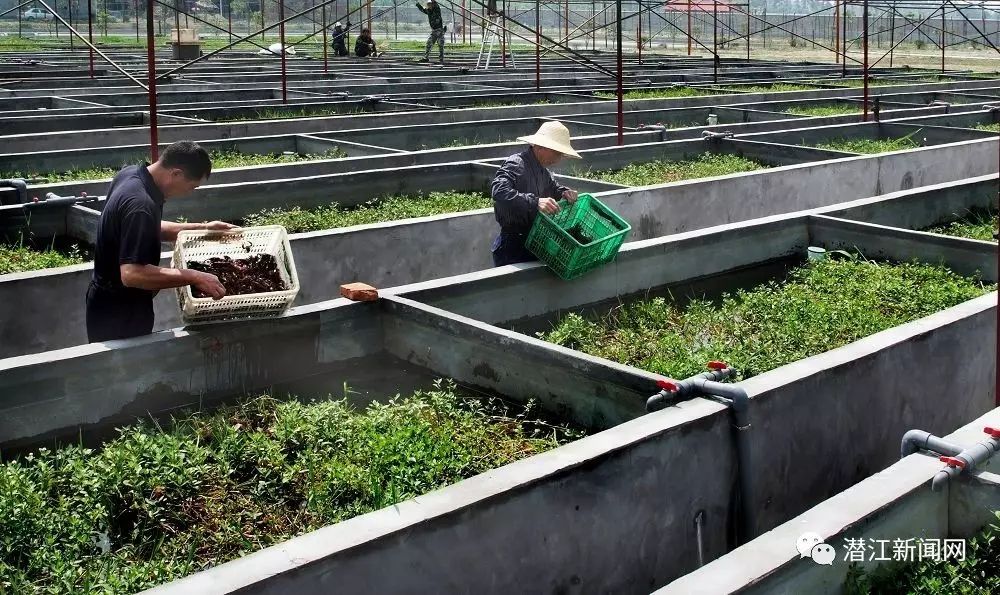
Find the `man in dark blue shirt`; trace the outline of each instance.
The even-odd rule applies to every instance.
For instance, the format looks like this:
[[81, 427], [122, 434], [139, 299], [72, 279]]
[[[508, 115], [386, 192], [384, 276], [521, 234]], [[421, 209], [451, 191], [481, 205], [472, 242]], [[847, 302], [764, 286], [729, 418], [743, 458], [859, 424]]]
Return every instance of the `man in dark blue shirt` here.
[[550, 121], [544, 123], [534, 135], [517, 138], [531, 146], [505, 160], [494, 178], [491, 189], [494, 206], [495, 217], [500, 226], [500, 232], [491, 247], [494, 265], [498, 266], [536, 260], [535, 256], [525, 248], [527, 236], [539, 211], [552, 215], [559, 211], [558, 198], [576, 202], [577, 192], [556, 183], [548, 168], [556, 164], [564, 157], [580, 159], [580, 155], [570, 147], [570, 134], [567, 128], [559, 122]]
[[332, 38], [332, 46], [336, 56], [349, 56], [346, 41], [346, 39], [351, 25], [348, 21], [346, 28], [339, 22], [337, 22], [334, 28]]
[[112, 181], [98, 225], [93, 277], [87, 292], [86, 322], [89, 342], [96, 342], [133, 337], [151, 333], [154, 325], [153, 298], [158, 290], [191, 285], [217, 300], [225, 296], [225, 289], [215, 275], [191, 270], [160, 267], [161, 241], [173, 242], [181, 230], [227, 230], [235, 227], [225, 222], [186, 224], [162, 221], [162, 210], [165, 199], [189, 194], [206, 181], [211, 172], [211, 161], [206, 151], [194, 142], [182, 141], [168, 146], [156, 163], [128, 166], [121, 170]]

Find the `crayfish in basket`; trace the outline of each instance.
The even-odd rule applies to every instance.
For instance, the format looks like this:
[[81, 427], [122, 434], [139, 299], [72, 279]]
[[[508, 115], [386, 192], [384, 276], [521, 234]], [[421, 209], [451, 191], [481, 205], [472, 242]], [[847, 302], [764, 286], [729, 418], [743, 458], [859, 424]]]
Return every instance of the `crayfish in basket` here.
[[[210, 258], [205, 261], [189, 261], [186, 266], [190, 269], [216, 275], [225, 288], [227, 295], [240, 295], [281, 291], [287, 288], [279, 272], [277, 261], [273, 255], [264, 253], [250, 256], [246, 258], [234, 259], [228, 256]], [[196, 298], [208, 297], [204, 293], [192, 288], [192, 295]]]

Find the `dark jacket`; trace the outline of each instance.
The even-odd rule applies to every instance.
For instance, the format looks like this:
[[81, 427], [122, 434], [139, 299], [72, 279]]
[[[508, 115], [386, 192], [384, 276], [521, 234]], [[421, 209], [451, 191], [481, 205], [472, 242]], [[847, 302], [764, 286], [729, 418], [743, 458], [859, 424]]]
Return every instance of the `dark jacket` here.
[[418, 1], [417, 6], [419, 10], [428, 16], [429, 22], [431, 29], [440, 29], [444, 27], [440, 6], [436, 1], [430, 8], [424, 8]]
[[[346, 43], [347, 30], [341, 27], [335, 27], [332, 36], [332, 46], [336, 55], [341, 56], [347, 56], [348, 54]], [[350, 27], [349, 22], [347, 27]]]
[[356, 57], [368, 57], [377, 53], [376, 46], [374, 39], [370, 37], [366, 38], [360, 36], [356, 39], [355, 50]]
[[511, 156], [504, 162], [493, 179], [491, 190], [494, 205], [495, 217], [501, 228], [501, 233], [525, 234], [530, 230], [538, 211], [538, 197], [559, 199], [567, 188], [558, 184], [548, 170], [538, 162], [530, 146], [519, 153]]

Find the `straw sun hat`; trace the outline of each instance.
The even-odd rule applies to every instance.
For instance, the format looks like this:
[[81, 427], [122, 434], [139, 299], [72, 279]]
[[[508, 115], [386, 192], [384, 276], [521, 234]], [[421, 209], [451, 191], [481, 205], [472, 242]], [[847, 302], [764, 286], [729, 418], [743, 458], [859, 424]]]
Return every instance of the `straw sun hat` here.
[[570, 140], [570, 132], [562, 123], [555, 121], [549, 121], [542, 124], [536, 133], [532, 135], [516, 138], [519, 141], [553, 150], [575, 159], [583, 158], [571, 147]]

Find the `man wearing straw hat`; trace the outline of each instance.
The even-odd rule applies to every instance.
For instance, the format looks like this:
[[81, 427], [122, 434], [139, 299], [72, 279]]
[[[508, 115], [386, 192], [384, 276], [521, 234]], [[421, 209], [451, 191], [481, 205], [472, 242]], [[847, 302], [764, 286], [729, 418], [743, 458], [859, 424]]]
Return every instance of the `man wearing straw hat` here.
[[507, 158], [495, 176], [491, 189], [496, 219], [500, 226], [500, 233], [493, 242], [491, 249], [494, 265], [499, 266], [536, 260], [535, 256], [525, 248], [527, 236], [539, 211], [553, 216], [560, 210], [557, 199], [565, 199], [572, 203], [577, 200], [577, 192], [557, 184], [548, 168], [555, 165], [565, 157], [580, 159], [580, 155], [571, 147], [569, 130], [560, 122], [550, 121], [544, 123], [535, 134], [516, 139], [530, 145], [522, 151]]

